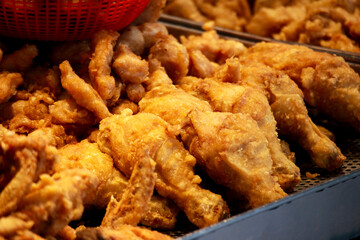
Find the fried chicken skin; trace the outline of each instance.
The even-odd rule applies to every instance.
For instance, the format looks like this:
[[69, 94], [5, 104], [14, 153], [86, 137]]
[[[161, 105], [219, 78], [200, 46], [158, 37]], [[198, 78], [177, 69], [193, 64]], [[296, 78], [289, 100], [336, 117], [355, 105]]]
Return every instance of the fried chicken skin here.
[[352, 1], [322, 0], [314, 1], [294, 1], [283, 0], [279, 1], [256, 1], [254, 8], [255, 12], [245, 29], [250, 33], [273, 38], [278, 40], [291, 41], [338, 49], [345, 51], [360, 52], [360, 47], [358, 41], [360, 30], [360, 15], [354, 11], [356, 7], [356, 3]]
[[203, 79], [191, 77], [186, 77], [177, 82], [180, 87], [192, 95], [203, 99], [209, 102], [215, 111], [238, 113], [248, 114], [253, 119], [256, 121], [260, 129], [268, 141], [268, 145], [273, 163], [272, 170], [272, 174], [278, 178], [278, 182], [283, 189], [290, 191], [300, 182], [300, 169], [290, 160], [289, 160], [282, 150], [277, 134], [276, 127], [276, 122], [267, 98], [262, 92], [254, 88], [237, 85], [231, 83], [221, 82], [215, 80], [211, 78]]
[[0, 104], [8, 101], [12, 96], [16, 94], [17, 88], [20, 85], [24, 83], [23, 76], [19, 73], [10, 73], [5, 71], [0, 73], [0, 83], [1, 81], [0, 88]]
[[155, 181], [154, 170], [154, 166], [151, 157], [149, 156], [149, 152], [145, 151], [134, 155], [136, 160], [132, 167], [132, 172], [126, 188], [119, 201], [112, 197], [107, 206], [105, 215], [100, 226], [118, 229], [124, 225], [129, 225], [136, 226], [140, 221], [145, 212], [154, 190]]
[[91, 85], [87, 83], [76, 74], [73, 70], [69, 62], [65, 61], [59, 65], [61, 73], [61, 83], [64, 88], [68, 91], [71, 96], [75, 99], [76, 103], [92, 112], [96, 115], [98, 119], [102, 119], [107, 117], [111, 115], [106, 105], [103, 100], [95, 89], [93, 89]]
[[[114, 165], [112, 157], [102, 152], [99, 148], [97, 142], [92, 142], [92, 143], [85, 139], [78, 143], [68, 144], [62, 147], [58, 150], [59, 160], [54, 167], [54, 171], [59, 172], [68, 169], [86, 169], [94, 173], [99, 178], [99, 183], [96, 190], [93, 195], [88, 195], [84, 200], [84, 206], [95, 206], [99, 208], [105, 208], [112, 197], [120, 201], [121, 198], [128, 184], [128, 178], [119, 171]], [[143, 225], [160, 228], [170, 228], [174, 226], [178, 209], [167, 199], [154, 195], [151, 199], [141, 222]]]
[[180, 41], [186, 48], [190, 52], [196, 50], [200, 51], [212, 62], [220, 64], [224, 64], [227, 59], [233, 57], [238, 57], [242, 55], [247, 49], [244, 44], [238, 41], [229, 39], [224, 39], [219, 36], [216, 31], [212, 29], [213, 27], [212, 25], [208, 26], [205, 25], [206, 32], [199, 36], [195, 35], [191, 35], [187, 37], [183, 36], [180, 37]]
[[[287, 195], [281, 188], [271, 174], [271, 168], [273, 163], [268, 148], [268, 142], [260, 130], [256, 122], [249, 116], [240, 113], [236, 114], [220, 112], [214, 113], [209, 103], [193, 96], [178, 88], [164, 80], [162, 84], [158, 82], [154, 88], [147, 92], [145, 96], [139, 103], [140, 111], [152, 113], [162, 118], [173, 126], [180, 130], [181, 139], [188, 148], [191, 154], [195, 156], [199, 165], [203, 167], [206, 171], [215, 181], [243, 194], [251, 203], [253, 207], [262, 205], [280, 198]], [[161, 68], [154, 72], [150, 79], [162, 72]], [[195, 123], [204, 124], [202, 128], [195, 127]], [[210, 135], [206, 134], [211, 129], [215, 130]], [[154, 81], [159, 81], [159, 78], [154, 78]], [[223, 135], [218, 134], [223, 129]], [[259, 164], [257, 169], [255, 162]], [[258, 187], [256, 191], [252, 187]], [[254, 161], [254, 165], [249, 163]], [[254, 175], [250, 174], [254, 171]]]
[[123, 225], [117, 230], [102, 227], [98, 228], [87, 228], [77, 231], [76, 236], [76, 240], [169, 240], [174, 239], [167, 235], [154, 231], [144, 228], [127, 225]]
[[307, 103], [322, 112], [341, 122], [351, 125], [358, 130], [360, 129], [360, 106], [359, 108], [360, 96], [358, 87], [360, 84], [360, 77], [341, 57], [337, 57], [323, 52], [316, 52], [306, 47], [293, 45], [289, 45], [278, 43], [260, 43], [250, 48], [246, 56], [249, 60], [253, 60], [261, 62], [276, 69], [281, 70], [290, 76], [297, 84], [304, 94], [304, 98]]
[[7, 54], [4, 55], [0, 64], [0, 69], [3, 70], [11, 72], [23, 72], [29, 69], [33, 63], [34, 58], [38, 55], [39, 51], [36, 45], [30, 44], [25, 44], [23, 47], [11, 53]]
[[19, 231], [30, 230], [42, 236], [55, 235], [65, 227], [71, 220], [75, 220], [80, 218], [84, 210], [83, 199], [86, 195], [94, 191], [98, 182], [96, 177], [87, 170], [72, 169], [60, 173], [56, 173], [51, 176], [47, 174], [40, 175], [39, 181], [31, 185], [28, 193], [21, 200], [15, 211], [11, 215], [0, 220], [8, 227], [4, 229], [0, 229], [5, 232], [0, 232], [0, 236], [10, 236], [15, 234]]
[[37, 180], [40, 174], [53, 172], [52, 171], [53, 164], [57, 161], [56, 149], [47, 145], [46, 140], [41, 136], [33, 135], [28, 137], [20, 135], [1, 126], [0, 125], [1, 157], [0, 165], [5, 171], [1, 178], [0, 187], [1, 187], [0, 200], [1, 205], [0, 210], [0, 217], [8, 214], [12, 211], [16, 210], [22, 199], [28, 192], [32, 183]]
[[280, 134], [296, 141], [310, 154], [312, 161], [322, 168], [330, 170], [340, 167], [345, 158], [336, 144], [323, 134], [313, 122], [309, 116], [303, 98], [303, 94], [296, 84], [290, 79], [288, 75], [263, 64], [258, 62], [249, 62], [247, 57], [245, 56], [238, 59], [228, 59], [226, 63], [216, 74], [217, 81], [232, 82], [244, 86], [248, 86], [260, 89], [267, 98], [276, 121], [278, 130]]
[[118, 46], [116, 51], [114, 55], [114, 60], [112, 64], [112, 67], [117, 74], [120, 78], [123, 83], [141, 83], [145, 80], [149, 73], [149, 69], [148, 62], [144, 60], [139, 56], [134, 53], [129, 46], [121, 43]]
[[160, 62], [165, 69], [170, 78], [175, 80], [180, 78], [186, 76], [188, 72], [189, 62], [189, 57], [188, 53], [186, 49], [183, 45], [179, 43], [177, 39], [171, 35], [168, 35], [157, 42], [151, 48], [149, 54], [149, 61], [152, 61], [153, 58]]
[[217, 222], [228, 216], [229, 211], [225, 202], [221, 196], [201, 188], [199, 184], [201, 181], [200, 177], [194, 174], [195, 158], [186, 151], [182, 144], [178, 141], [171, 128], [166, 122], [159, 117], [149, 113], [139, 113], [135, 115], [129, 115], [131, 111], [124, 111], [122, 115], [114, 115], [111, 117], [103, 120], [100, 124], [100, 133], [98, 139], [100, 149], [112, 155], [114, 159], [116, 166], [128, 175], [132, 165], [139, 153], [146, 152], [155, 164], [155, 186], [158, 193], [163, 196], [172, 199], [185, 213], [190, 221], [199, 227], [203, 227], [208, 226]]
[[110, 75], [111, 73], [111, 65], [113, 54], [113, 50], [115, 46], [117, 39], [120, 35], [118, 32], [114, 31], [101, 30], [96, 33], [92, 38], [92, 46], [93, 52], [89, 66], [89, 73], [92, 84], [98, 92], [102, 98], [102, 99], [107, 100], [112, 98], [114, 94], [115, 88], [115, 81], [114, 77]]

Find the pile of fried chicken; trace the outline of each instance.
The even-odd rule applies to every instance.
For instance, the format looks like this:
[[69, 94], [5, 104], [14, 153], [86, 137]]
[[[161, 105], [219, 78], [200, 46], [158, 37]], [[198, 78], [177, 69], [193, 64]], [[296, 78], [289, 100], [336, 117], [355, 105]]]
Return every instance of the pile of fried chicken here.
[[279, 40], [289, 41], [320, 46], [347, 51], [360, 53], [360, 0], [264, 0], [255, 0], [252, 4], [246, 0], [219, 0], [215, 1], [211, 0], [169, 0], [165, 12], [168, 14], [178, 16], [200, 22], [214, 21], [217, 26], [246, 32], [265, 37], [270, 37]]
[[[200, 228], [214, 224], [230, 216], [229, 206], [224, 197], [201, 185], [202, 177], [194, 172], [195, 166], [219, 185], [244, 198], [249, 208], [255, 208], [287, 196], [300, 181], [300, 170], [295, 163], [295, 157], [287, 143], [279, 140], [278, 133], [298, 142], [318, 167], [330, 171], [340, 168], [346, 158], [328, 135], [326, 129], [316, 125], [309, 116], [305, 102], [333, 119], [360, 130], [360, 77], [342, 58], [300, 46], [275, 43], [260, 43], [248, 48], [238, 41], [220, 38], [211, 24], [204, 25], [205, 33], [176, 39], [163, 25], [145, 16], [143, 20], [121, 31], [101, 30], [88, 41], [53, 43], [46, 47], [30, 43], [14, 50], [3, 45], [0, 64], [0, 144], [0, 239], [172, 239], [154, 229], [174, 229], [179, 211], [183, 212], [191, 223]], [[92, 208], [107, 209], [98, 227], [80, 225], [73, 229], [71, 222], [80, 219], [86, 209]]]

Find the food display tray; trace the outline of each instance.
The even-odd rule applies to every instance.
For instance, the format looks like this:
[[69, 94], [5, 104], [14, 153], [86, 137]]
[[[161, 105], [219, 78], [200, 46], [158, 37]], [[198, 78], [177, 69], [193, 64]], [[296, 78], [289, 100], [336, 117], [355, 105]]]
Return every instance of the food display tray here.
[[[251, 210], [232, 210], [232, 217], [206, 228], [197, 229], [186, 221], [185, 217], [179, 219], [175, 230], [164, 232], [178, 239], [188, 240], [237, 239], [245, 240], [266, 239], [333, 239], [354, 239], [360, 236], [360, 134], [350, 127], [338, 124], [318, 114], [311, 115], [313, 109], [309, 109], [309, 113], [312, 117], [314, 122], [327, 128], [333, 132], [336, 138], [335, 142], [347, 158], [342, 167], [334, 172], [328, 172], [318, 168], [310, 162], [310, 158], [296, 143], [290, 143], [291, 150], [296, 153], [296, 162], [301, 170], [301, 181], [291, 194], [282, 199]], [[170, 33], [175, 36], [199, 34], [203, 32], [200, 24], [194, 22], [163, 15], [160, 21], [166, 25]], [[248, 47], [260, 41], [273, 41], [275, 40], [262, 38], [257, 40], [245, 33], [237, 33], [227, 30], [218, 32], [221, 37], [237, 39]], [[360, 57], [355, 54], [321, 48], [320, 50], [342, 56], [356, 71], [360, 72]], [[311, 178], [306, 176], [306, 172], [319, 174], [319, 176]], [[318, 50], [318, 47], [311, 46], [314, 50]]]

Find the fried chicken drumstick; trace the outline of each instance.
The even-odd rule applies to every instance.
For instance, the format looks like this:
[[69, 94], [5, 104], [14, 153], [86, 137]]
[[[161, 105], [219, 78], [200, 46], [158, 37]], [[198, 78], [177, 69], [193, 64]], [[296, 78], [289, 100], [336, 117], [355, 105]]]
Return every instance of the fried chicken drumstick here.
[[340, 122], [351, 125], [359, 131], [360, 129], [360, 96], [359, 92], [360, 78], [358, 74], [345, 62], [343, 58], [334, 56], [323, 52], [316, 52], [306, 47], [294, 45], [289, 45], [278, 43], [260, 43], [250, 48], [245, 57], [249, 60], [254, 60], [263, 63], [276, 69], [281, 70], [290, 76], [297, 84], [304, 94], [304, 98], [307, 103]]
[[155, 115], [147, 113], [141, 113], [131, 116], [131, 111], [127, 110], [121, 115], [115, 115], [103, 120], [100, 124], [100, 132], [98, 142], [101, 150], [111, 154], [117, 167], [127, 174], [133, 161], [135, 161], [139, 153], [145, 151], [152, 160], [155, 165], [155, 185], [156, 189], [160, 195], [171, 198], [185, 213], [191, 222], [200, 227], [208, 226], [221, 220], [228, 215], [228, 208], [221, 196], [199, 187], [201, 180], [193, 171], [195, 160], [184, 148], [182, 144], [178, 141], [165, 121]]

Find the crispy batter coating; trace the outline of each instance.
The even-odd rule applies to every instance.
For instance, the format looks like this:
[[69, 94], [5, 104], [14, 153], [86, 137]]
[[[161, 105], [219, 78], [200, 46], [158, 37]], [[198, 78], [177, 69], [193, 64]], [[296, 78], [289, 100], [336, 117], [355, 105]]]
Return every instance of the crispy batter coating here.
[[161, 233], [144, 228], [136, 227], [128, 225], [124, 225], [115, 230], [110, 229], [102, 227], [98, 228], [86, 228], [78, 231], [77, 234], [76, 240], [169, 240], [174, 239], [169, 236]]
[[225, 63], [226, 59], [233, 57], [238, 57], [242, 55], [246, 51], [246, 47], [241, 42], [229, 39], [220, 38], [216, 31], [211, 29], [211, 27], [205, 32], [201, 36], [191, 35], [187, 37], [181, 36], [180, 39], [182, 44], [186, 47], [188, 51], [192, 51], [197, 50], [201, 51], [210, 61], [221, 64]]
[[[355, 128], [358, 124], [356, 107], [354, 108], [344, 107], [353, 105], [356, 101], [358, 91], [355, 86], [356, 82], [360, 80], [359, 76], [339, 58], [330, 55], [325, 53], [316, 53], [307, 48], [298, 46], [284, 46], [281, 44], [259, 44], [255, 47], [249, 49], [249, 53], [244, 57], [259, 61], [276, 69], [282, 70], [290, 76], [299, 86], [303, 92], [305, 101], [318, 109], [340, 121], [351, 123]], [[273, 111], [278, 123], [279, 128], [282, 133], [292, 133], [287, 135], [291, 138], [296, 139], [310, 154], [313, 160], [317, 165], [330, 171], [340, 167], [345, 159], [338, 147], [318, 129], [308, 116], [307, 110], [300, 94], [296, 94], [296, 88], [291, 86], [290, 82], [287, 83], [286, 77], [281, 77], [279, 82], [273, 84], [271, 90], [275, 100], [272, 104]], [[290, 65], [292, 66], [291, 71], [286, 67]]]
[[168, 14], [177, 16], [200, 22], [214, 21], [215, 25], [222, 27], [242, 31], [244, 26], [247, 22], [251, 15], [251, 11], [250, 6], [248, 1], [244, 0], [220, 0], [216, 1], [206, 0], [169, 0], [164, 12]]
[[270, 37], [280, 40], [292, 41], [354, 52], [360, 52], [360, 47], [357, 41], [360, 35], [360, 15], [355, 12], [355, 5], [354, 1], [323, 0], [315, 1], [288, 1], [257, 1], [255, 4], [255, 13], [247, 25], [246, 30], [250, 33]]
[[[30, 186], [38, 177], [42, 173], [51, 172], [53, 164], [57, 161], [56, 149], [48, 147], [45, 139], [41, 136], [31, 136], [27, 137], [18, 135], [12, 131], [10, 131], [1, 126], [0, 131], [1, 151], [2, 158], [1, 163], [8, 171], [4, 173], [13, 175], [5, 185], [0, 194], [0, 216], [6, 215], [17, 208], [19, 203], [24, 195], [29, 191]], [[10, 170], [12, 167], [17, 169], [16, 173]]]
[[114, 94], [115, 88], [115, 81], [114, 77], [110, 75], [111, 73], [111, 65], [113, 54], [113, 50], [115, 46], [117, 40], [120, 35], [117, 31], [101, 30], [94, 35], [92, 39], [92, 46], [93, 52], [89, 66], [89, 73], [92, 84], [98, 92], [102, 98], [102, 99], [107, 100], [112, 98]]
[[350, 124], [359, 130], [360, 126], [359, 122], [360, 116], [359, 109], [357, 105], [360, 101], [357, 100], [360, 98], [358, 86], [360, 82], [360, 76], [345, 62], [343, 58], [320, 52], [316, 52], [308, 48], [301, 46], [289, 45], [274, 43], [260, 43], [250, 49], [246, 57], [253, 60], [259, 61], [276, 69], [281, 70], [288, 74], [298, 85], [303, 92], [305, 101], [312, 106], [338, 120], [338, 121]]
[[149, 22], [157, 22], [160, 17], [161, 14], [164, 7], [165, 7], [166, 1], [167, 0], [150, 0], [147, 6], [143, 12], [137, 17], [133, 23], [133, 24], [138, 25]]
[[195, 158], [188, 153], [172, 132], [170, 126], [162, 119], [152, 114], [146, 113], [139, 113], [132, 116], [125, 112], [123, 115], [114, 115], [111, 117], [103, 120], [100, 124], [100, 134], [98, 140], [101, 149], [112, 154], [116, 165], [128, 175], [133, 163], [139, 152], [145, 151], [155, 163], [156, 189], [160, 195], [170, 198], [183, 210], [191, 222], [200, 227], [208, 226], [221, 220], [228, 215], [228, 209], [225, 202], [220, 195], [214, 194], [207, 190], [203, 189], [198, 185], [201, 181], [200, 177], [194, 174], [193, 168], [195, 164]]
[[160, 39], [168, 35], [168, 31], [166, 27], [162, 24], [157, 22], [147, 22], [143, 24], [138, 26], [140, 31], [141, 31], [144, 39], [144, 46], [146, 51], [147, 51]]
[[[162, 85], [154, 88], [148, 92], [139, 104], [141, 112], [149, 112], [159, 116], [176, 128], [181, 130], [181, 139], [188, 148], [191, 154], [195, 156], [198, 164], [202, 166], [215, 181], [245, 195], [249, 200], [253, 207], [265, 204], [286, 195], [271, 175], [271, 168], [273, 163], [267, 148], [268, 143], [255, 121], [249, 117], [240, 113], [236, 114], [220, 112], [214, 113], [208, 102], [195, 97], [172, 85]], [[258, 183], [260, 175], [262, 184]], [[223, 135], [219, 134], [223, 128]], [[252, 192], [254, 186], [257, 190]], [[249, 163], [254, 161], [254, 165]]]
[[149, 69], [148, 62], [142, 59], [134, 53], [132, 51], [129, 46], [120, 43], [114, 55], [114, 61], [112, 67], [117, 74], [120, 78], [123, 83], [141, 83], [145, 80], [149, 73]]
[[49, 68], [45, 66], [38, 66], [33, 68], [32, 68], [27, 71], [24, 76], [24, 86], [27, 91], [32, 92], [37, 90], [48, 91], [50, 95], [54, 96], [58, 96], [61, 92], [62, 91], [60, 81], [60, 74], [58, 69], [54, 67], [53, 68]]
[[100, 226], [109, 227], [113, 229], [118, 229], [124, 225], [129, 225], [136, 226], [140, 221], [145, 212], [154, 190], [155, 183], [154, 170], [154, 166], [148, 152], [144, 152], [136, 156], [136, 161], [133, 167], [130, 179], [126, 188], [119, 201], [112, 197], [106, 209], [105, 215]]
[[[25, 197], [20, 201], [16, 211], [9, 216], [2, 219], [2, 221], [14, 220], [9, 223], [9, 227], [6, 232], [0, 234], [1, 235], [12, 235], [21, 230], [30, 230], [42, 236], [52, 235], [53, 236], [64, 228], [71, 220], [75, 220], [80, 218], [84, 209], [83, 202], [83, 198], [89, 193], [95, 190], [98, 182], [96, 177], [88, 171], [76, 169], [77, 170], [68, 170], [60, 173], [56, 173], [52, 176], [45, 174], [40, 175], [40, 180], [32, 185]], [[23, 224], [16, 223], [23, 221]]]
[[88, 84], [73, 72], [73, 70], [68, 61], [64, 61], [64, 62], [60, 64], [61, 77], [61, 81], [62, 85], [76, 101], [76, 103], [92, 112], [96, 115], [98, 119], [103, 119], [111, 115], [107, 107], [104, 102], [101, 98], [97, 91], [96, 91]]
[[145, 89], [142, 84], [136, 83], [130, 83], [126, 85], [126, 91], [127, 97], [128, 97], [130, 101], [137, 103], [142, 99], [145, 94]]
[[29, 69], [31, 66], [35, 57], [38, 55], [38, 49], [35, 45], [29, 44], [25, 44], [22, 48], [15, 51], [9, 54], [5, 54], [3, 57], [2, 61], [0, 63], [0, 69], [11, 72], [23, 72]]
[[[183, 134], [185, 142], [187, 142], [191, 153], [198, 159], [198, 163], [203, 166], [210, 177], [216, 182], [228, 187], [236, 192], [240, 193], [247, 198], [251, 207], [257, 207], [287, 196], [271, 174], [273, 162], [268, 148], [267, 147], [268, 143], [258, 126], [256, 122], [247, 115], [239, 113], [234, 114], [222, 112], [206, 112], [194, 111], [190, 113], [190, 119], [192, 127], [189, 132]], [[205, 123], [209, 122], [209, 119], [213, 120], [211, 125]]]
[[158, 60], [165, 69], [170, 78], [175, 80], [180, 78], [186, 76], [188, 72], [189, 62], [189, 57], [188, 53], [186, 49], [183, 45], [179, 43], [177, 39], [171, 35], [167, 35], [169, 36], [163, 38], [156, 43], [150, 50], [149, 57], [149, 61], [152, 61], [152, 59]]
[[90, 125], [94, 125], [96, 122], [96, 118], [94, 114], [85, 108], [77, 104], [74, 98], [73, 98], [68, 94], [62, 94], [53, 104], [49, 105], [49, 114], [52, 116], [52, 123], [65, 125], [69, 124]]
[[133, 52], [140, 57], [143, 53], [145, 48], [145, 41], [143, 33], [140, 30], [138, 26], [129, 26], [121, 32], [120, 36], [118, 39], [118, 43], [120, 43], [129, 46], [132, 52]]
[[202, 79], [191, 77], [187, 77], [178, 81], [178, 85], [186, 91], [194, 96], [201, 98], [209, 102], [215, 111], [238, 113], [248, 114], [250, 116], [256, 121], [261, 131], [264, 135], [268, 142], [268, 146], [273, 163], [272, 170], [272, 174], [278, 178], [278, 182], [283, 189], [292, 190], [300, 181], [300, 170], [283, 152], [277, 135], [276, 126], [276, 122], [269, 103], [265, 95], [260, 91], [254, 88], [235, 85], [231, 83], [219, 82], [210, 78], [206, 79]]
[[22, 75], [18, 73], [10, 73], [5, 71], [0, 73], [0, 83], [1, 81], [0, 88], [0, 104], [8, 101], [16, 92], [19, 85], [23, 84], [24, 81]]

